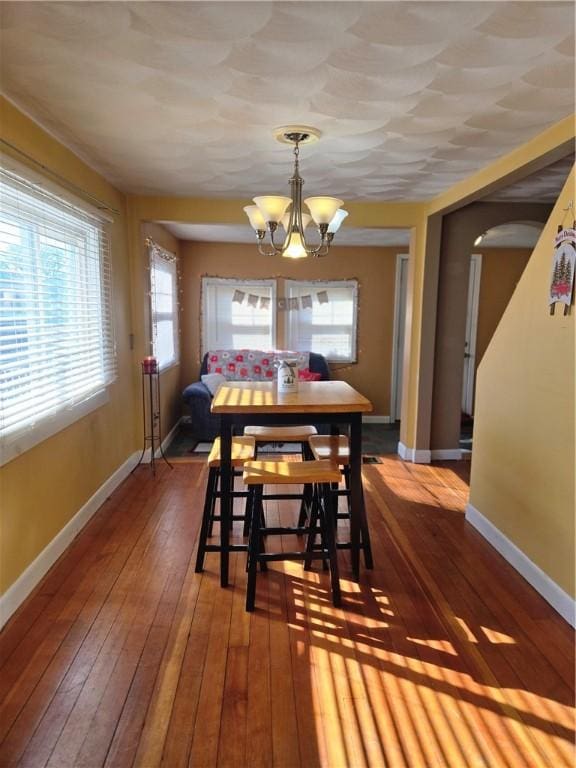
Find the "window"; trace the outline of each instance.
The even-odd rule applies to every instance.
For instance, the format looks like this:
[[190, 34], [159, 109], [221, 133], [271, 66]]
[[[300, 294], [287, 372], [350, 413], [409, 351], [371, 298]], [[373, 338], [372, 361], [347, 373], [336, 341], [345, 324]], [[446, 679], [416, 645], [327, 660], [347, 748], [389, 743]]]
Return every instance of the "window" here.
[[177, 262], [176, 256], [149, 240], [148, 242], [150, 258], [152, 347], [153, 355], [157, 358], [160, 370], [179, 362], [179, 348], [178, 299], [177, 295], [178, 285]]
[[0, 170], [0, 192], [2, 204], [0, 216], [0, 433], [3, 463], [63, 428], [107, 400], [106, 388], [115, 378], [115, 348], [111, 312], [111, 273], [106, 220], [83, 203], [73, 204], [38, 184], [12, 170]]
[[325, 281], [303, 282], [286, 280], [287, 298], [298, 300], [299, 311], [290, 311], [287, 329], [287, 348], [298, 351], [309, 350], [322, 354], [330, 361], [349, 362], [356, 362], [357, 312], [357, 281]]
[[206, 277], [202, 281], [202, 310], [203, 314], [202, 333], [202, 344], [204, 353], [209, 350], [250, 348], [267, 350], [275, 348], [275, 310], [276, 296], [274, 280], [262, 280], [246, 281]]

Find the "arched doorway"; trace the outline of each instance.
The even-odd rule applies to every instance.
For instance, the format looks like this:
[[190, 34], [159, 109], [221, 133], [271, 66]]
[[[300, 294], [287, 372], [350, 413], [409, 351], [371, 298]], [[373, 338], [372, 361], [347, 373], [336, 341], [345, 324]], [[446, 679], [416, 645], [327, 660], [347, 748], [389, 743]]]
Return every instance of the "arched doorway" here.
[[[550, 206], [546, 204], [502, 203], [474, 203], [445, 216], [442, 222], [435, 343], [434, 369], [431, 414], [430, 448], [432, 458], [445, 459], [460, 458], [469, 445], [460, 445], [465, 365], [473, 379], [482, 355], [522, 272], [538, 235], [539, 229], [548, 218]], [[489, 299], [482, 301], [482, 275], [474, 289], [478, 291], [478, 319], [482, 303], [490, 309], [481, 332], [482, 341], [479, 350], [478, 322], [476, 326], [476, 344], [473, 361], [466, 364], [467, 321], [469, 314], [469, 292], [471, 256], [481, 251], [487, 255], [482, 260], [482, 270]], [[509, 269], [511, 259], [506, 260], [506, 254], [516, 253], [514, 269]], [[513, 242], [519, 245], [526, 244], [524, 248], [509, 248]], [[471, 440], [471, 428], [465, 432], [465, 439]], [[521, 234], [525, 237], [524, 241], [511, 239]], [[498, 264], [503, 271], [500, 276]]]
[[534, 248], [543, 226], [542, 222], [527, 221], [505, 223], [488, 229], [476, 237], [470, 258], [463, 358], [462, 406], [460, 447], [464, 453], [472, 449], [475, 386], [477, 369]]

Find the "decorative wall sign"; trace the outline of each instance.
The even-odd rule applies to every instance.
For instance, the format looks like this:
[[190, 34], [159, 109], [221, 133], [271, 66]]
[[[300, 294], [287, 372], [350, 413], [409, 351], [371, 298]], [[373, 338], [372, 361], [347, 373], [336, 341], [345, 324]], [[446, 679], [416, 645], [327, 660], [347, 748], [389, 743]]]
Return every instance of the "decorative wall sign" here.
[[556, 302], [564, 304], [564, 315], [569, 314], [574, 292], [574, 274], [576, 262], [576, 221], [571, 229], [564, 229], [560, 227], [555, 239], [555, 247], [552, 268], [552, 272], [548, 302], [550, 306], [550, 314], [554, 315]]

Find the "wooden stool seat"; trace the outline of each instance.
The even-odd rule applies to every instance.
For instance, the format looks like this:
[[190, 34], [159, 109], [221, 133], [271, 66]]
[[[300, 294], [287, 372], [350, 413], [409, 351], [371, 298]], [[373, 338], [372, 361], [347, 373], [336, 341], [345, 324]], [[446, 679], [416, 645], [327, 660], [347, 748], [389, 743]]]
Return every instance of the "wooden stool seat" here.
[[303, 462], [263, 461], [249, 461], [244, 464], [243, 481], [245, 485], [284, 484], [322, 484], [339, 483], [341, 475], [338, 465], [331, 461], [309, 461]]
[[244, 429], [244, 435], [253, 436], [257, 442], [306, 442], [312, 436], [317, 434], [317, 428], [311, 425], [307, 425], [301, 426], [297, 425], [295, 426], [280, 427], [268, 426], [246, 426]]
[[[245, 462], [254, 458], [255, 452], [255, 438], [247, 436], [232, 437], [231, 452], [231, 462], [233, 467], [237, 467], [242, 466]], [[221, 460], [220, 447], [220, 437], [217, 437], [214, 442], [208, 458], [208, 467], [220, 467]]]
[[341, 435], [314, 435], [309, 438], [309, 444], [313, 455], [316, 460], [329, 460], [341, 466], [350, 464], [350, 455], [349, 440], [347, 436]]

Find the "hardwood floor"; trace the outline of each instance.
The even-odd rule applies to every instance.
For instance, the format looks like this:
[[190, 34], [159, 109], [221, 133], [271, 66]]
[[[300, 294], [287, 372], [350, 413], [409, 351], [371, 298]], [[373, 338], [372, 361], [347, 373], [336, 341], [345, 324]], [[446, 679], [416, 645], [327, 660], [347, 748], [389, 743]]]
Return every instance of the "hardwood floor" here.
[[[344, 609], [334, 609], [329, 601], [328, 576], [320, 570], [305, 573], [300, 563], [277, 563], [258, 576], [255, 614], [244, 612], [244, 554], [231, 555], [231, 588], [220, 589], [216, 554], [208, 555], [205, 573], [194, 574], [194, 554], [206, 478], [203, 459], [160, 468], [155, 478], [142, 466], [113, 494], [0, 635], [0, 765], [63, 768], [108, 766], [283, 767], [376, 768], [560, 767], [574, 765], [574, 647], [572, 630], [464, 520], [468, 464], [412, 465], [384, 456], [381, 463], [363, 467], [375, 562], [374, 571], [363, 571], [360, 585], [349, 580], [347, 553], [340, 553]], [[267, 515], [286, 521], [297, 513], [290, 502], [268, 502]], [[280, 545], [294, 548], [288, 537]]]

